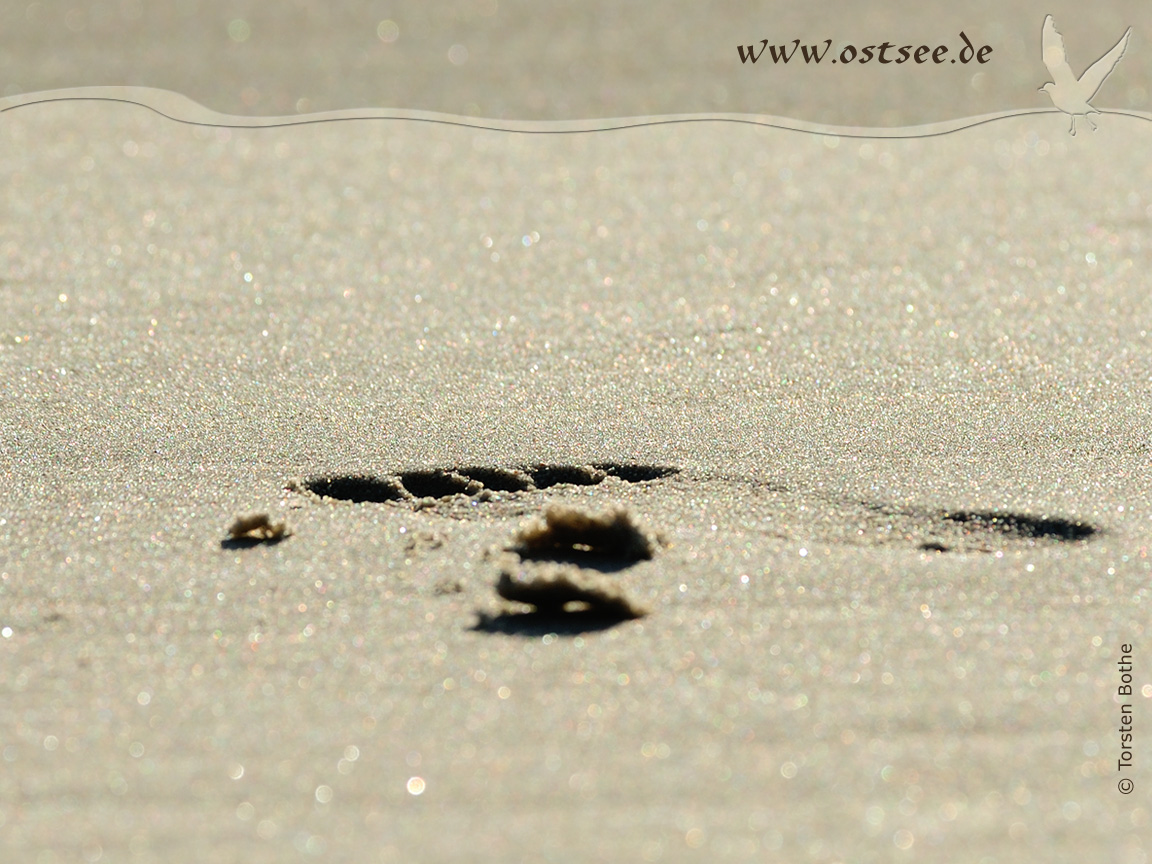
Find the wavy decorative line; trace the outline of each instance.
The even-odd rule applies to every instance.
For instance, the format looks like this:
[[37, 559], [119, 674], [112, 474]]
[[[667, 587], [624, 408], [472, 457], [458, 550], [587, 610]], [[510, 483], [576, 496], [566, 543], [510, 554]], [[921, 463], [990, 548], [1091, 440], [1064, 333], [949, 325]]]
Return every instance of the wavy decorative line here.
[[[523, 121], [477, 118], [438, 112], [396, 109], [346, 109], [291, 116], [244, 116], [219, 113], [177, 92], [157, 88], [118, 86], [73, 88], [25, 94], [0, 99], [0, 113], [52, 103], [77, 102], [102, 102], [128, 104], [144, 108], [174, 122], [205, 127], [263, 129], [354, 121], [409, 121], [482, 130], [536, 135], [589, 133], [703, 122], [723, 122], [786, 130], [823, 136], [865, 139], [906, 139], [935, 137], [1014, 117], [1063, 113], [1055, 108], [1018, 109], [915, 126], [887, 127], [834, 126], [768, 115], [712, 113], [555, 121]], [[1152, 121], [1152, 113], [1104, 109], [1099, 113]]]

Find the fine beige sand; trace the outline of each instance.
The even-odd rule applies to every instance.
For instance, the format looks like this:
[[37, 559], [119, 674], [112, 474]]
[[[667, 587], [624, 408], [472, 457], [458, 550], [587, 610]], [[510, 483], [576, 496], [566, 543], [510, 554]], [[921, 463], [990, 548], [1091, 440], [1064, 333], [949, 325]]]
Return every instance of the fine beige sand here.
[[[71, 102], [20, 108], [0, 118], [5, 217], [0, 265], [0, 859], [11, 862], [418, 861], [1146, 862], [1152, 841], [1152, 642], [1149, 638], [1152, 415], [1150, 123], [1111, 114], [1074, 139], [1062, 115], [1029, 115], [925, 140], [853, 140], [715, 121], [584, 134], [521, 134], [385, 119], [254, 130], [189, 127], [131, 105]], [[522, 525], [558, 503], [598, 513], [622, 505], [655, 541], [652, 559], [545, 550], [542, 561], [512, 551]], [[649, 614], [634, 621], [529, 611], [496, 596], [503, 567], [526, 580], [559, 567], [612, 583]], [[229, 539], [235, 516], [256, 513], [288, 523], [284, 538]], [[1134, 767], [1117, 772], [1123, 701], [1132, 704]], [[1124, 645], [1131, 656], [1134, 696], [1118, 698]]]

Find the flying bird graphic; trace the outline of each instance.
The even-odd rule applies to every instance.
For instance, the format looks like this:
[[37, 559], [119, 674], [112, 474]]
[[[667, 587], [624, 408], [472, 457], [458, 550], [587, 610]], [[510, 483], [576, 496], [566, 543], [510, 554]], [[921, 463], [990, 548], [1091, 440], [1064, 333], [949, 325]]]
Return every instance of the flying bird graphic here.
[[1056, 108], [1071, 116], [1070, 134], [1076, 135], [1076, 119], [1083, 116], [1094, 132], [1097, 127], [1088, 115], [1101, 113], [1089, 104], [1125, 52], [1131, 31], [1131, 26], [1112, 49], [1094, 63], [1077, 79], [1068, 63], [1063, 38], [1055, 28], [1053, 16], [1049, 14], [1044, 21], [1042, 33], [1042, 49], [1043, 61], [1055, 81], [1044, 84], [1040, 90], [1048, 94]]

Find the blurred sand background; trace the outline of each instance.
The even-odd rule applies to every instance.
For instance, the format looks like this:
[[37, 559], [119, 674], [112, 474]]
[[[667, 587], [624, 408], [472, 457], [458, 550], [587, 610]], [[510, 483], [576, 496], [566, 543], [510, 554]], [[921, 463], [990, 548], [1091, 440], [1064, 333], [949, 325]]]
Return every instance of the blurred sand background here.
[[[1152, 643], [1148, 643], [1152, 310], [1145, 274], [1152, 214], [1147, 120], [1100, 116], [1098, 133], [1069, 135], [1060, 114], [1019, 117], [928, 140], [860, 141], [715, 122], [575, 135], [522, 135], [388, 120], [279, 129], [205, 129], [166, 121], [141, 107], [80, 102], [25, 107], [0, 115], [0, 165], [6, 178], [0, 243], [0, 857], [7, 861], [1148, 861]], [[70, 30], [51, 3], [3, 28], [8, 79], [24, 88], [145, 83], [227, 112], [275, 113], [307, 97], [313, 109], [397, 104], [466, 114], [482, 82], [504, 96], [501, 117], [543, 118], [716, 110], [705, 66], [666, 69], [682, 99], [579, 80], [531, 114], [531, 87], [572, 62], [536, 67], [531, 17], [453, 17], [402, 90], [356, 90], [359, 36], [316, 4], [283, 4], [283, 17], [313, 23], [245, 68], [224, 60], [256, 46], [273, 4], [173, 4], [181, 36], [148, 49], [98, 51], [99, 21], [170, 35], [149, 7], [107, 3]], [[524, 617], [496, 598], [494, 551], [551, 502], [625, 506], [668, 540], [655, 558], [612, 576], [653, 612], [641, 620], [610, 626]], [[680, 471], [654, 480], [410, 502], [348, 504], [292, 493], [291, 478], [544, 464], [673, 466]], [[827, 122], [882, 123], [964, 116], [967, 82], [916, 103], [917, 74], [873, 94], [873, 113], [821, 82], [794, 88], [778, 102], [747, 109]], [[1035, 38], [1052, 10], [1072, 52], [1106, 50], [1136, 7], [1108, 3], [1077, 22], [1055, 8], [940, 14], [942, 33], [1000, 20], [1006, 40]], [[1146, 110], [1145, 32], [1134, 41], [1099, 103]], [[221, 544], [233, 515], [263, 509], [296, 533], [277, 545]], [[1120, 645], [1132, 645], [1136, 767], [1120, 775]], [[460, 82], [443, 57], [470, 32], [515, 48]], [[1040, 61], [1015, 80], [998, 70], [1006, 101], [971, 110], [1044, 107]], [[837, 31], [899, 20], [899, 7], [863, 15], [836, 6]], [[358, 26], [411, 28], [384, 4], [367, 4]], [[227, 25], [251, 16], [251, 38], [233, 42]], [[688, 37], [666, 21], [661, 46]]]
[[[175, 91], [217, 111], [233, 114], [279, 115], [362, 108], [413, 109], [509, 120], [564, 120], [670, 114], [747, 113], [836, 125], [885, 126], [917, 125], [1014, 109], [1051, 108], [1037, 88], [1045, 80], [1040, 51], [1041, 23], [1051, 13], [1067, 38], [1069, 59], [1077, 75], [1112, 46], [1128, 26], [1137, 40], [1102, 92], [1097, 106], [1148, 112], [1152, 106], [1152, 53], [1138, 48], [1152, 29], [1152, 11], [1140, 0], [1114, 0], [1087, 8], [1072, 0], [964, 3], [736, 2], [613, 3], [602, 0], [572, 4], [503, 0], [352, 0], [330, 5], [310, 0], [177, 0], [155, 5], [140, 0], [39, 0], [9, 3], [0, 10], [0, 96], [94, 85], [145, 86]], [[961, 48], [961, 30], [978, 47], [992, 45], [988, 63], [906, 66], [805, 64], [740, 64], [736, 45], [833, 42], [834, 54], [847, 44], [943, 45]]]

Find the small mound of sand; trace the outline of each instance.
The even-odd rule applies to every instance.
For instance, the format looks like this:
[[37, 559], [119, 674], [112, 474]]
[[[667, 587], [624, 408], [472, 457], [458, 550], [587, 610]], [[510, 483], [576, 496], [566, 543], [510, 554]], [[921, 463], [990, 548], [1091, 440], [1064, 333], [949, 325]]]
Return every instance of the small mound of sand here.
[[530, 555], [548, 552], [562, 552], [581, 551], [621, 560], [649, 559], [653, 557], [655, 542], [637, 523], [626, 509], [619, 507], [600, 513], [590, 513], [575, 507], [560, 505], [551, 505], [546, 509], [543, 520], [535, 520], [523, 526], [517, 536], [517, 551]]
[[569, 614], [576, 611], [612, 618], [632, 619], [644, 616], [648, 610], [630, 599], [614, 582], [599, 574], [593, 574], [571, 566], [555, 566], [546, 568], [535, 568], [529, 575], [515, 574], [507, 569], [502, 571], [496, 586], [497, 595], [507, 600], [534, 606], [538, 612], [546, 614]]
[[292, 535], [285, 521], [273, 522], [267, 513], [239, 515], [228, 529], [230, 540], [266, 541], [279, 540]]

